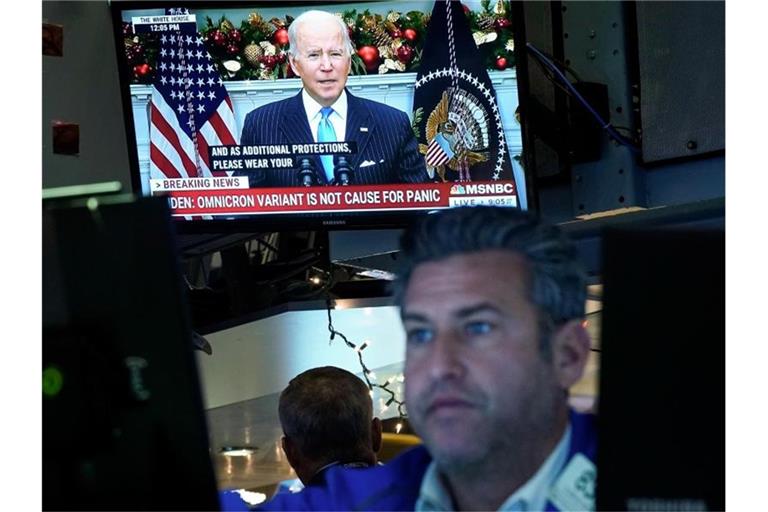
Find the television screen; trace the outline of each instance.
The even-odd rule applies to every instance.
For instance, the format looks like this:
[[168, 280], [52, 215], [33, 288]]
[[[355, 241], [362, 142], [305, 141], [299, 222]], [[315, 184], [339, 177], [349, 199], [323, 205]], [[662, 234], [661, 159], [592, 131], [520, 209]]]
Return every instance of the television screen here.
[[[143, 195], [167, 195], [174, 217], [185, 226], [208, 229], [266, 220], [270, 226], [397, 226], [414, 214], [461, 205], [491, 204], [525, 208], [525, 176], [518, 162], [523, 148], [515, 114], [518, 102], [510, 2], [495, 2], [370, 2], [354, 3], [264, 2], [236, 3], [114, 2], [114, 16], [124, 100], [130, 113], [127, 120], [134, 189]], [[311, 10], [324, 10], [331, 18], [306, 13]], [[291, 50], [289, 37], [297, 41]]]

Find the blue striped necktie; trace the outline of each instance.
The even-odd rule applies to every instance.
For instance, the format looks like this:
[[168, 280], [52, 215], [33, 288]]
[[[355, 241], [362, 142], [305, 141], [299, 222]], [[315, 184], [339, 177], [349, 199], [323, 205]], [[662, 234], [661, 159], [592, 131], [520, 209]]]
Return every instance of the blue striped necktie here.
[[[329, 119], [329, 117], [334, 110], [330, 107], [326, 106], [321, 108], [320, 112], [322, 117], [318, 127], [317, 142], [334, 142], [338, 140], [333, 126]], [[329, 183], [334, 179], [334, 172], [333, 155], [325, 155], [320, 157]]]

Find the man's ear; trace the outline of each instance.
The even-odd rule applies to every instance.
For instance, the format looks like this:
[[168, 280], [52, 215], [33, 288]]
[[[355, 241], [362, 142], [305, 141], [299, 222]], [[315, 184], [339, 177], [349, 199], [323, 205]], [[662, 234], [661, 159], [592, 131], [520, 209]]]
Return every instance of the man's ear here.
[[382, 423], [380, 419], [376, 417], [373, 417], [371, 425], [372, 448], [374, 453], [378, 453], [381, 448], [382, 442], [382, 432], [383, 428]]
[[299, 454], [296, 447], [291, 439], [284, 435], [281, 438], [281, 445], [282, 449], [286, 456], [290, 465], [295, 469], [299, 463]]
[[552, 361], [557, 380], [561, 388], [567, 390], [582, 378], [589, 355], [590, 349], [590, 340], [582, 319], [574, 319], [557, 328], [551, 339]]
[[288, 58], [289, 64], [293, 72], [297, 77], [301, 77], [301, 74], [294, 63], [295, 58], [292, 54], [288, 53]]

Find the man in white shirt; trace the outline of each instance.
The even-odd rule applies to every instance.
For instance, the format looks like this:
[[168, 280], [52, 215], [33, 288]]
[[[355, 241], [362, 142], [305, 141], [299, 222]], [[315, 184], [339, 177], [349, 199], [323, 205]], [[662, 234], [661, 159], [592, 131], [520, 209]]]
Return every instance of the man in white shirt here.
[[326, 485], [266, 504], [265, 510], [419, 510], [426, 511], [473, 510], [594, 510], [596, 434], [595, 417], [568, 410], [568, 390], [581, 378], [591, 346], [583, 324], [586, 295], [586, 275], [577, 258], [575, 246], [555, 227], [542, 223], [528, 213], [509, 208], [473, 207], [443, 210], [424, 217], [403, 235], [399, 278], [396, 293], [406, 333], [405, 391], [409, 422], [425, 444], [400, 455], [385, 466], [356, 472], [331, 469], [326, 475]]
[[405, 239], [403, 250], [411, 264], [406, 266], [401, 302], [406, 338], [406, 401], [412, 426], [422, 437], [433, 459], [422, 483], [417, 510], [543, 510], [567, 458], [570, 436], [567, 391], [581, 376], [591, 347], [583, 324], [586, 283], [571, 246], [556, 231], [517, 211], [487, 210], [446, 212], [442, 219], [428, 219], [416, 233]]
[[[340, 18], [328, 12], [313, 10], [299, 15], [289, 26], [289, 62], [295, 74], [301, 78], [303, 89], [296, 96], [260, 107], [249, 113], [245, 119], [241, 139], [242, 145], [348, 141], [356, 143], [357, 153], [348, 156], [348, 160], [351, 170], [349, 184], [421, 183], [430, 181], [407, 115], [399, 110], [380, 103], [354, 96], [344, 89], [350, 69], [353, 49], [346, 26]], [[235, 174], [249, 176], [250, 187], [281, 186], [301, 186], [304, 182], [297, 169], [262, 169], [239, 171]], [[333, 156], [314, 157], [309, 158], [314, 168], [313, 185], [338, 184]]]

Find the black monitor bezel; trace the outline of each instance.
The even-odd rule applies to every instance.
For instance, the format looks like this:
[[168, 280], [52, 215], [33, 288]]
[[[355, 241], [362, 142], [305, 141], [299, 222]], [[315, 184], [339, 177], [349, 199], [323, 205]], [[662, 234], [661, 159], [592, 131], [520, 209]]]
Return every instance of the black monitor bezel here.
[[[397, 229], [406, 227], [422, 216], [429, 214], [430, 210], [398, 210], [385, 212], [378, 211], [374, 212], [363, 211], [336, 213], [301, 213], [257, 214], [243, 218], [224, 220], [181, 220], [174, 218], [175, 230], [181, 234], [208, 234], [277, 231]], [[178, 8], [192, 8], [196, 9], [217, 8], [221, 9], [271, 7], [278, 5], [286, 7], [306, 6], [315, 3], [310, 0], [298, 1], [254, 1], [232, 0], [217, 1], [211, 0], [173, 2], [152, 0], [116, 0], [110, 3], [112, 24], [118, 68], [123, 116], [128, 148], [130, 180], [133, 194], [142, 195], [138, 154], [138, 149], [135, 142], [136, 133], [131, 100], [129, 68], [123, 50], [122, 13], [129, 10], [165, 8], [172, 4]], [[521, 61], [518, 31], [522, 32], [522, 19], [515, 19], [515, 44], [516, 68]], [[530, 173], [524, 169], [526, 190], [519, 190], [518, 194], [527, 194], [529, 211], [532, 206], [530, 202], [534, 196], [531, 192]], [[331, 0], [322, 2], [322, 5], [346, 4], [350, 1]], [[363, 0], [355, 3], [388, 3], [384, 0]], [[518, 101], [522, 104], [522, 94], [518, 88]], [[523, 145], [525, 148], [525, 126], [523, 126]], [[518, 71], [518, 83], [522, 82]]]

